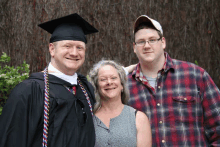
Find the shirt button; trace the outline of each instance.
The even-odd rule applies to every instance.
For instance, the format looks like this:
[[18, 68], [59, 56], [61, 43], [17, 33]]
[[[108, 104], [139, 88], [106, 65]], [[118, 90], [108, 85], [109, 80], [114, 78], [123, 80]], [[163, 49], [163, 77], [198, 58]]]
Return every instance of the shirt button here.
[[165, 143], [165, 140], [162, 140], [162, 143]]
[[187, 99], [188, 98], [184, 98], [185, 102]]
[[164, 123], [162, 122], [164, 121], [159, 121], [160, 124]]
[[160, 103], [157, 103], [157, 106], [160, 106]]

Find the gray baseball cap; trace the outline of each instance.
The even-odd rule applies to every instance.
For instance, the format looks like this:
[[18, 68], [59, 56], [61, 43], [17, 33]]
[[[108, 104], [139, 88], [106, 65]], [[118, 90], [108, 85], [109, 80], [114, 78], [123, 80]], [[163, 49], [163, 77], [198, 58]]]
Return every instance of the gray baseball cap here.
[[160, 31], [163, 36], [163, 32], [162, 27], [159, 22], [151, 18], [146, 15], [142, 15], [140, 16], [139, 16], [136, 20], [134, 24], [134, 28], [133, 33], [135, 33], [135, 31], [140, 24], [146, 22], [147, 23], [151, 23], [154, 27], [156, 30]]

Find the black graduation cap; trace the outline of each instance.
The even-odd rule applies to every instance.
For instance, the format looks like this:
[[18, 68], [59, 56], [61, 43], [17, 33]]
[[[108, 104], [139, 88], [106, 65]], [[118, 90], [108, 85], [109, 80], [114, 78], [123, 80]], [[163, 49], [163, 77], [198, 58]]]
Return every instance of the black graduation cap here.
[[50, 39], [50, 43], [63, 40], [73, 40], [82, 41], [86, 43], [87, 43], [87, 40], [85, 35], [95, 33], [99, 31], [91, 25], [80, 16], [76, 13], [69, 15], [43, 23], [38, 25], [40, 27], [48, 32], [52, 35]]

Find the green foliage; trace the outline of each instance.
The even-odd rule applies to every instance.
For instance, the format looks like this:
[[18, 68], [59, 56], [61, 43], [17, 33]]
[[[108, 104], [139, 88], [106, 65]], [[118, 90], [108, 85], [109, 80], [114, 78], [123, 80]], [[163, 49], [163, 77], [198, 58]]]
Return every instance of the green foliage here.
[[198, 61], [196, 60], [195, 59], [195, 64], [198, 65]]
[[[7, 63], [11, 60], [9, 56], [7, 56], [7, 54], [3, 52], [3, 53], [0, 59], [0, 65], [1, 63], [0, 70], [0, 106], [0, 116], [2, 112], [2, 105], [4, 105], [5, 104], [8, 97], [11, 91], [16, 85], [29, 77], [29, 72], [30, 72], [29, 68], [29, 64], [28, 64], [24, 61], [22, 65], [16, 67], [16, 68], [13, 66], [8, 66]], [[3, 67], [2, 68], [2, 63], [7, 64]]]

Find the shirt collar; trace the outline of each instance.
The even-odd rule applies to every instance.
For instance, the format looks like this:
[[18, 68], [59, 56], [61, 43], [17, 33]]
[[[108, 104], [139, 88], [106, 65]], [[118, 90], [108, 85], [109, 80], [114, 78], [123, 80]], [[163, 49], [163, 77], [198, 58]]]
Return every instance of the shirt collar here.
[[169, 71], [171, 69], [175, 69], [175, 66], [172, 60], [172, 59], [166, 51], [164, 54], [166, 59], [165, 63], [162, 69], [164, 69], [165, 72]]
[[71, 75], [66, 75], [57, 69], [50, 63], [49, 62], [48, 71], [50, 71], [49, 74], [53, 75], [70, 83], [73, 85], [77, 85], [77, 78], [78, 76], [76, 72], [74, 75], [70, 76]]
[[[172, 61], [172, 60], [167, 52], [164, 53], [165, 58], [165, 62], [161, 70], [159, 71], [165, 71], [166, 72], [170, 69], [172, 69], [170, 68], [174, 69], [174, 65]], [[136, 77], [137, 78], [143, 77], [141, 76], [144, 74], [141, 74], [140, 62], [139, 64], [138, 62], [138, 66], [137, 64], [136, 68], [132, 73], [132, 75]]]

